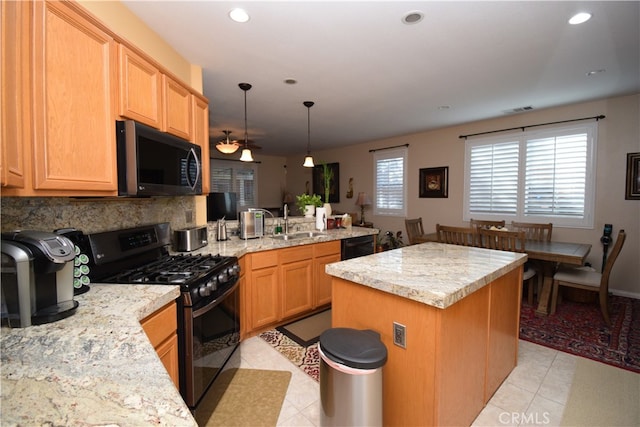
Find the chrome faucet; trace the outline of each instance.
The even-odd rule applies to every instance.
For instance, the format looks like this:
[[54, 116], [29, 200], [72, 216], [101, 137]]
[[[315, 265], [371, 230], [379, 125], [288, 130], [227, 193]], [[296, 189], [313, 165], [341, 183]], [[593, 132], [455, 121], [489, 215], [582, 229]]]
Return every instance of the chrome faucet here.
[[283, 210], [284, 224], [284, 234], [288, 234], [289, 233], [288, 218], [288, 206], [285, 202]]

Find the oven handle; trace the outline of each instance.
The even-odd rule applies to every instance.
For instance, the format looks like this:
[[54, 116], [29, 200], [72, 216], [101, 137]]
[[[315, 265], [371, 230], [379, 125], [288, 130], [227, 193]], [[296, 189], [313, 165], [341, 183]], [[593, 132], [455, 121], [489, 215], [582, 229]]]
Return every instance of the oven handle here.
[[218, 304], [237, 289], [239, 285], [239, 280], [236, 280], [233, 286], [227, 290], [220, 296], [205, 306], [192, 312], [192, 317], [194, 319], [206, 313], [217, 306]]

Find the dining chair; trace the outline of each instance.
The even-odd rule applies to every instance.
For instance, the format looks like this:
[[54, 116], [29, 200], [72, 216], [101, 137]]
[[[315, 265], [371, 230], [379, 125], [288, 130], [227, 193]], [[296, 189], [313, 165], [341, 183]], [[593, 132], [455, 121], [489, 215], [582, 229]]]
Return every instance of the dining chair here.
[[512, 221], [511, 226], [511, 231], [524, 231], [527, 240], [546, 241], [550, 243], [553, 229], [553, 223], [536, 223], [518, 222]]
[[610, 273], [626, 239], [626, 234], [624, 230], [620, 230], [616, 241], [609, 256], [606, 261], [602, 273], [582, 267], [572, 267], [561, 265], [557, 272], [554, 274], [553, 281], [552, 297], [550, 315], [555, 313], [559, 296], [559, 286], [565, 286], [599, 293], [599, 305], [604, 319], [607, 325], [611, 325], [608, 309], [608, 290]]
[[496, 221], [492, 220], [478, 220], [470, 219], [470, 227], [476, 230], [484, 228], [484, 229], [488, 229], [492, 227], [495, 227], [500, 228], [505, 227], [505, 220]]
[[421, 217], [420, 217], [416, 219], [405, 219], [405, 225], [407, 233], [408, 240], [410, 245], [424, 242], [419, 238], [424, 236], [424, 231]]
[[[525, 252], [526, 233], [523, 231], [515, 231], [493, 230], [481, 228], [477, 231], [479, 238], [482, 247], [490, 249], [523, 253]], [[527, 299], [529, 304], [533, 306], [533, 280], [536, 276], [541, 277], [537, 270], [526, 264], [523, 273], [523, 285], [527, 285]]]
[[461, 227], [449, 226], [437, 224], [436, 226], [436, 230], [438, 242], [466, 246], [478, 246], [477, 234], [471, 227]]

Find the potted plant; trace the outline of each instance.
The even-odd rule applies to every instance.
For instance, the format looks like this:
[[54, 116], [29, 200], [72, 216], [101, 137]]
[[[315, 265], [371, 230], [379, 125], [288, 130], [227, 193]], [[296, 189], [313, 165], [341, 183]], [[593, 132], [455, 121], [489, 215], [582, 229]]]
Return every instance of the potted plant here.
[[327, 213], [327, 217], [331, 216], [332, 209], [331, 211], [331, 206], [329, 200], [330, 196], [331, 182], [334, 176], [333, 171], [326, 162], [322, 164], [323, 170], [323, 181], [325, 201], [324, 206]]
[[388, 231], [383, 234], [379, 234], [376, 243], [377, 251], [395, 249], [404, 246], [404, 243], [402, 237], [402, 231], [398, 231], [395, 235], [390, 231]]
[[311, 195], [304, 193], [303, 194], [296, 196], [296, 205], [302, 214], [309, 217], [313, 216], [316, 207], [322, 206], [321, 196], [315, 194]]

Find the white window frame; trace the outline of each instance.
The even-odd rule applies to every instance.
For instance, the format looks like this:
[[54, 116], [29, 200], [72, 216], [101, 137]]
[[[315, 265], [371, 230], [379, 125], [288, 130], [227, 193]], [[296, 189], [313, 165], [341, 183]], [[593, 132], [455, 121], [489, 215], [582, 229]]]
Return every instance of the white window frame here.
[[[373, 155], [373, 180], [374, 186], [373, 205], [374, 207], [373, 211], [374, 215], [406, 217], [407, 207], [407, 166], [408, 150], [405, 146], [400, 148], [396, 148], [376, 151]], [[394, 185], [389, 187], [382, 186], [378, 179], [378, 171], [380, 162], [387, 162], [395, 160], [401, 163], [402, 168], [401, 175], [402, 182]], [[401, 196], [400, 207], [392, 207], [387, 204], [383, 204], [385, 193], [390, 193], [394, 197]], [[401, 190], [397, 189], [400, 183]]]
[[[210, 164], [210, 172], [211, 182], [210, 184], [211, 192], [223, 192], [228, 191], [237, 193], [237, 208], [240, 210], [251, 207], [257, 207], [258, 199], [258, 168], [255, 163], [235, 162], [236, 161], [221, 160], [212, 158]], [[252, 201], [247, 201], [238, 187], [238, 183], [237, 176], [239, 171], [243, 171], [246, 170], [251, 170], [253, 173], [253, 188]], [[217, 176], [216, 169], [230, 169], [232, 177], [231, 178], [230, 188], [221, 188], [214, 180], [215, 176]]]
[[[479, 138], [468, 139], [465, 144], [465, 163], [463, 220], [468, 221], [472, 219], [505, 220], [508, 225], [511, 221], [552, 223], [556, 226], [570, 228], [584, 228], [593, 229], [595, 216], [596, 162], [598, 123], [594, 122], [585, 124], [569, 124], [549, 126], [542, 129], [529, 129], [520, 132]], [[582, 214], [574, 216], [559, 214], [527, 214], [525, 210], [527, 143], [531, 148], [534, 141], [549, 138], [561, 138], [578, 134], [586, 134], [585, 171], [584, 181], [578, 185], [584, 184], [584, 208]], [[516, 195], [516, 207], [514, 213], [482, 213], [471, 210], [471, 150], [477, 147], [502, 144], [517, 143], [517, 164], [513, 165], [516, 171], [517, 181], [515, 186], [505, 185], [506, 191]], [[555, 189], [560, 186], [559, 181], [553, 180]], [[560, 142], [556, 141], [555, 149], [559, 147]], [[554, 198], [559, 192], [554, 192]], [[558, 165], [554, 160], [553, 164]]]

